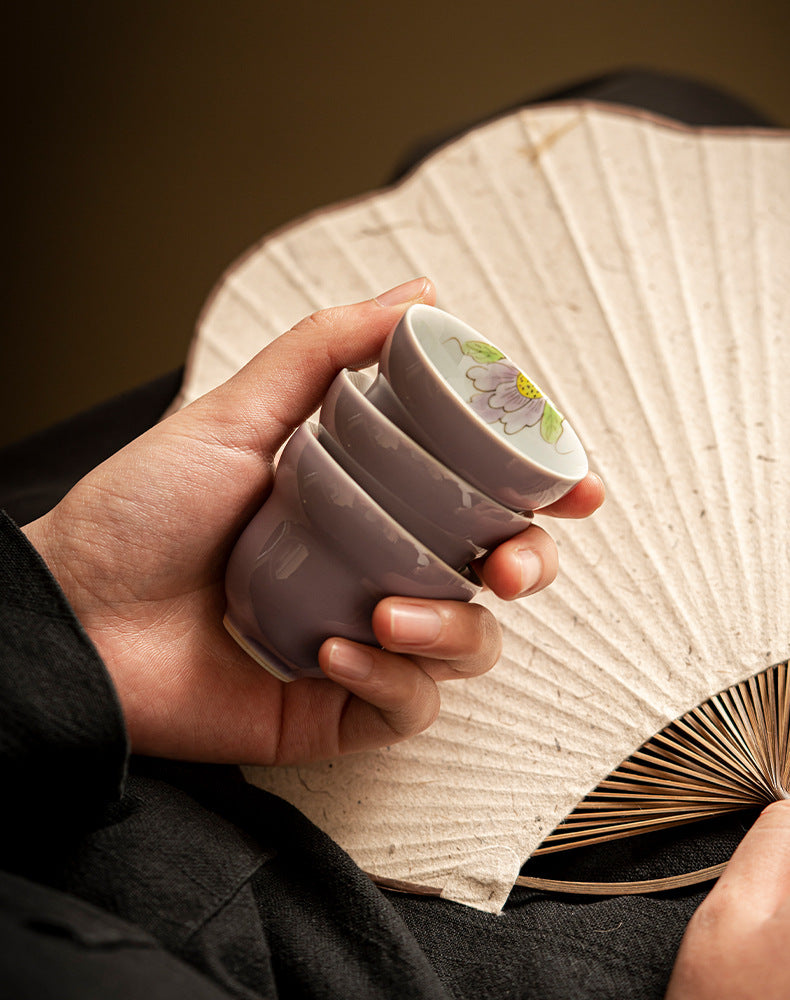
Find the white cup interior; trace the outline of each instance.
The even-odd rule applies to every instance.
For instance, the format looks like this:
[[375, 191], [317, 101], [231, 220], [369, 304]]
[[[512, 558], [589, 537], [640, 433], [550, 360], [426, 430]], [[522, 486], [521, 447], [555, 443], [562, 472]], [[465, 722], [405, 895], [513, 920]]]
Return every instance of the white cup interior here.
[[465, 405], [508, 445], [552, 473], [572, 478], [587, 462], [580, 441], [568, 422], [551, 401], [504, 353], [463, 322], [440, 310], [415, 308], [409, 311], [409, 319], [415, 339], [435, 370]]

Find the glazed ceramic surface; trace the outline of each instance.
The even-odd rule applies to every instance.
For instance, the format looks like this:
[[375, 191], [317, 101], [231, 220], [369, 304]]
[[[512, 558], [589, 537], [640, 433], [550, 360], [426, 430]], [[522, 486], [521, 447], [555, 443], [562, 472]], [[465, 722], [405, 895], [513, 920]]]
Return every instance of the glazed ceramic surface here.
[[396, 493], [385, 486], [345, 451], [323, 427], [319, 439], [322, 445], [339, 465], [349, 474], [358, 485], [407, 531], [424, 544], [439, 558], [455, 569], [463, 570], [476, 558], [482, 554], [482, 550], [465, 539], [455, 536], [429, 520]]
[[418, 304], [409, 308], [384, 346], [379, 368], [410, 417], [410, 431], [417, 441], [458, 474], [501, 503], [516, 510], [534, 510], [558, 500], [586, 475], [588, 466], [584, 449], [569, 423], [539, 388], [502, 352], [465, 323], [434, 307]]
[[305, 423], [291, 437], [278, 463], [273, 491], [243, 533], [232, 554], [226, 575], [227, 609], [225, 621], [228, 631], [251, 656], [282, 680], [323, 676], [316, 659], [319, 647], [331, 635], [376, 645], [370, 619], [375, 605], [383, 596], [394, 595], [469, 601], [479, 589], [471, 577], [455, 572], [394, 520], [338, 465], [318, 440], [319, 427]]
[[381, 375], [374, 382], [367, 374], [343, 370], [335, 379], [325, 399], [320, 416], [321, 423], [343, 451], [337, 456], [357, 482], [402, 524], [449, 564], [459, 568], [477, 556], [528, 527], [532, 518], [514, 512], [491, 499], [440, 462], [409, 436], [408, 415], [395, 412], [399, 404]]

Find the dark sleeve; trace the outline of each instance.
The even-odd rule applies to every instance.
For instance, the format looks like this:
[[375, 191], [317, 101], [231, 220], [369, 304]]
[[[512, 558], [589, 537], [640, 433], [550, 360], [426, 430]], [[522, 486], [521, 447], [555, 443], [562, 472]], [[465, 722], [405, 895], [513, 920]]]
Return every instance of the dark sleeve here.
[[6, 514], [0, 511], [0, 783], [4, 815], [2, 839], [7, 844], [54, 825], [65, 835], [70, 828], [84, 828], [110, 803], [120, 798], [128, 754], [127, 739], [119, 702], [106, 669], [43, 560]]

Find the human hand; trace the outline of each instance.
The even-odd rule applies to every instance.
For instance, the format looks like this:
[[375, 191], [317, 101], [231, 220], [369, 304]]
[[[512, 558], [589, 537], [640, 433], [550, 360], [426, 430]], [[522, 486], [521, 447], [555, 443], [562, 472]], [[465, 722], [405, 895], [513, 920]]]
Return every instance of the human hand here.
[[786, 1000], [790, 995], [790, 965], [787, 961], [787, 949], [790, 938], [790, 799], [771, 803], [762, 813], [735, 852], [726, 870], [694, 915], [687, 928], [678, 954], [665, 1000]]
[[[179, 758], [244, 763], [293, 763], [386, 745], [430, 726], [439, 709], [438, 681], [482, 674], [498, 659], [500, 632], [492, 615], [478, 604], [386, 598], [374, 610], [373, 625], [381, 650], [338, 639], [327, 639], [319, 653], [320, 667], [332, 681], [304, 679], [284, 685], [250, 659], [223, 629], [225, 567], [236, 539], [271, 489], [273, 456], [292, 431], [316, 409], [339, 369], [371, 364], [405, 309], [414, 301], [434, 302], [434, 291], [427, 279], [418, 279], [369, 301], [316, 313], [273, 342], [227, 382], [154, 427], [82, 479], [52, 511], [24, 529], [50, 567], [109, 670], [118, 693], [134, 752]], [[493, 552], [480, 572], [488, 586], [505, 599], [536, 591], [554, 580], [557, 563], [556, 546], [540, 527], [534, 525]], [[560, 516], [584, 517], [599, 505], [603, 496], [601, 481], [591, 475], [547, 512]]]

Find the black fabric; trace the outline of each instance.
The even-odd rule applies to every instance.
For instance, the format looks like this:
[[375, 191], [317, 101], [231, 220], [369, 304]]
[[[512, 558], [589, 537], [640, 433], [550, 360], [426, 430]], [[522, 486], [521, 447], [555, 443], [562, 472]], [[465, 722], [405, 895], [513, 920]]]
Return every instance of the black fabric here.
[[[49, 573], [10, 522], [0, 520], [0, 759], [4, 812], [0, 833], [0, 993], [16, 998], [168, 998], [270, 997], [351, 998], [542, 998], [661, 998], [685, 924], [707, 890], [706, 886], [652, 896], [578, 898], [514, 890], [502, 916], [492, 916], [439, 900], [379, 892], [338, 847], [285, 802], [245, 784], [237, 769], [129, 758], [118, 703], [103, 666]], [[179, 372], [0, 452], [0, 504], [21, 524], [49, 510], [80, 476], [157, 420], [181, 383]], [[657, 876], [704, 867], [728, 857], [753, 817], [738, 816], [698, 826], [531, 861], [524, 871], [569, 879], [613, 880]], [[698, 83], [634, 71], [615, 74], [540, 99], [590, 98], [646, 108], [694, 124], [761, 125], [767, 122], [740, 102]], [[406, 168], [428, 151], [427, 146], [409, 156]]]
[[[97, 655], [44, 564], [4, 514], [0, 513], [0, 593], [6, 613], [0, 637], [0, 705], [3, 709], [0, 730], [0, 772], [4, 801], [26, 803], [0, 835], [33, 838], [43, 828], [61, 824], [64, 813], [90, 811], [117, 796], [127, 752], [120, 707]], [[68, 669], [53, 669], [61, 660], [65, 648], [68, 656]], [[44, 790], [46, 794], [31, 795], [30, 789]]]
[[127, 922], [69, 896], [38, 885], [33, 882], [0, 872], [0, 981], [3, 996], [15, 1000], [81, 1000], [112, 997], [121, 1000], [170, 1000], [174, 997], [189, 997], [193, 1000], [226, 1000], [227, 993], [184, 963], [175, 960], [149, 935]]
[[[646, 1000], [663, 996], [686, 924], [711, 886], [707, 885], [653, 895], [609, 897], [575, 897], [515, 888], [500, 918], [458, 906], [443, 910], [441, 901], [400, 897], [392, 902], [431, 961], [452, 997], [580, 999], [636, 998]], [[728, 859], [755, 816], [741, 813], [699, 826], [551, 856], [550, 860], [532, 859], [522, 873], [582, 881], [621, 881], [657, 877], [698, 870]]]

